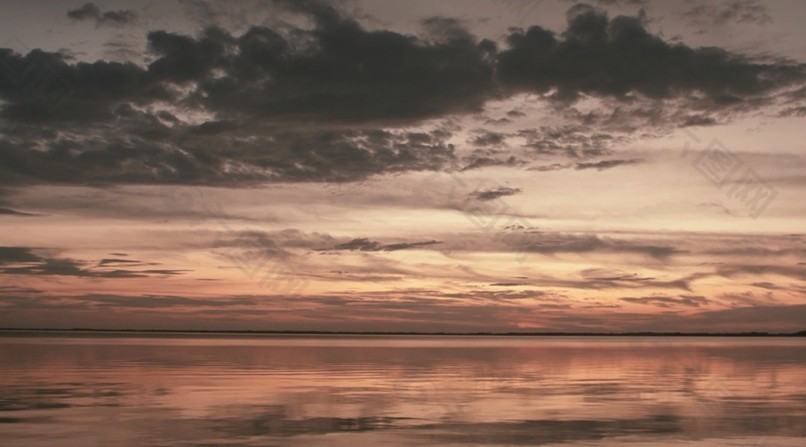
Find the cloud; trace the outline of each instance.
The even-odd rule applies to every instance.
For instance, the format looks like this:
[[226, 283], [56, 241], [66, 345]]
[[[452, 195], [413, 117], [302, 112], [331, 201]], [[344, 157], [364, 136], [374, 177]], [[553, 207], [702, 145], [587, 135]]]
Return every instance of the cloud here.
[[16, 247], [2, 246], [0, 249], [0, 265], [11, 263], [24, 263], [39, 262], [42, 258], [34, 254], [31, 249], [23, 247]]
[[93, 19], [97, 19], [101, 15], [101, 11], [95, 4], [91, 3], [86, 3], [78, 8], [71, 10], [67, 11], [67, 17], [78, 20]]
[[[97, 263], [97, 269], [89, 266], [93, 263], [69, 258], [59, 258], [38, 253], [39, 250], [28, 247], [20, 247], [6, 246], [0, 248], [0, 274], [19, 275], [66, 276], [93, 278], [140, 278], [178, 275], [186, 272], [186, 270], [160, 269], [128, 270], [119, 268], [110, 270], [102, 267], [112, 264], [118, 266], [122, 263]], [[142, 265], [157, 265], [152, 263]]]
[[700, 114], [695, 114], [684, 117], [684, 121], [680, 124], [680, 127], [705, 126], [709, 126], [717, 124], [716, 119], [712, 117]]
[[[265, 328], [267, 323], [277, 329], [359, 330], [481, 331], [524, 330], [518, 322], [530, 322], [530, 327], [559, 331], [738, 331], [775, 329], [782, 331], [802, 330], [806, 305], [773, 305], [758, 303], [727, 309], [711, 310], [706, 307], [712, 300], [696, 294], [671, 295], [663, 294], [628, 297], [623, 303], [658, 307], [669, 312], [653, 313], [624, 312], [625, 307], [609, 302], [584, 301], [581, 306], [564, 294], [549, 290], [523, 289], [450, 291], [426, 289], [392, 289], [358, 293], [296, 296], [275, 295], [193, 296], [167, 295], [119, 295], [107, 293], [67, 294], [44, 293], [40, 290], [20, 287], [0, 287], [1, 316], [5, 326], [19, 326], [22, 321], [42, 322], [44, 315], [58, 314], [61, 322], [67, 325], [90, 321], [115, 321], [115, 313], [126, 318], [118, 321], [119, 327], [153, 327], [156, 314], [164, 321], [170, 321], [174, 328], [215, 327], [237, 321], [239, 328]], [[687, 312], [683, 319], [677, 310]]]
[[[739, 292], [723, 293], [718, 295], [717, 298], [724, 303], [733, 308], [738, 308], [752, 306], [762, 306], [777, 305], [776, 301], [769, 291], [762, 295], [759, 295], [750, 291], [746, 292]], [[764, 283], [754, 283], [753, 286], [765, 289], [766, 291], [771, 289], [767, 286], [759, 286]], [[776, 288], [775, 290], [785, 290]]]
[[566, 125], [553, 127], [547, 126], [536, 129], [524, 129], [519, 131], [519, 136], [525, 138], [527, 147], [534, 149], [535, 153], [543, 155], [558, 155], [573, 158], [586, 158], [611, 154], [613, 144], [624, 141], [624, 137], [588, 129], [581, 126]]
[[504, 86], [520, 91], [548, 94], [557, 102], [573, 102], [585, 95], [615, 98], [626, 102], [644, 97], [655, 100], [683, 99], [688, 109], [721, 110], [737, 107], [759, 99], [769, 99], [776, 91], [793, 84], [802, 84], [804, 77], [803, 66], [783, 62], [765, 63], [754, 62], [745, 57], [715, 48], [693, 48], [680, 44], [671, 44], [648, 32], [639, 18], [620, 16], [611, 20], [604, 12], [586, 5], [577, 5], [568, 10], [568, 27], [559, 37], [549, 30], [536, 26], [510, 34], [507, 39], [508, 48], [499, 53], [498, 73]]
[[259, 303], [257, 297], [242, 296], [230, 297], [219, 297], [212, 299], [197, 298], [167, 295], [123, 296], [99, 294], [87, 294], [72, 298], [76, 301], [96, 307], [133, 308], [160, 308], [183, 307], [211, 307], [254, 306]]
[[[192, 36], [159, 29], [147, 33], [148, 62], [77, 61], [65, 53], [34, 50], [24, 55], [0, 48], [0, 65], [7, 68], [0, 77], [0, 130], [6, 137], [0, 140], [2, 183], [119, 184], [146, 183], [241, 185], [274, 182], [351, 182], [381, 174], [458, 168], [451, 126], [422, 129], [423, 123], [481, 111], [487, 103], [523, 92], [536, 93], [562, 114], [576, 114], [581, 124], [521, 130], [517, 134], [534, 153], [584, 159], [607, 156], [637, 128], [623, 123], [641, 115], [656, 124], [705, 122], [737, 111], [763, 107], [785, 88], [804, 84], [803, 64], [775, 60], [760, 62], [716, 48], [701, 49], [667, 42], [647, 31], [639, 18], [620, 16], [612, 19], [597, 9], [576, 5], [569, 10], [567, 28], [559, 35], [538, 26], [510, 32], [504, 46], [474, 36], [457, 20], [443, 17], [427, 18], [419, 35], [365, 27], [331, 3], [318, 1], [274, 2], [275, 6], [308, 21], [310, 25], [259, 25], [238, 33], [211, 26]], [[519, 158], [505, 154], [476, 154], [463, 161], [465, 170], [491, 166], [521, 166]], [[68, 13], [78, 20], [122, 21], [90, 3]], [[480, 129], [471, 143], [479, 147], [504, 147], [509, 134]], [[575, 111], [574, 107], [582, 96], [607, 102], [608, 114]]]
[[585, 279], [593, 281], [614, 281], [618, 282], [625, 281], [650, 281], [655, 279], [653, 278], [642, 277], [633, 273], [632, 274], [616, 270], [611, 270], [596, 268], [591, 269], [587, 269], [581, 272], [581, 273]]
[[487, 131], [482, 129], [478, 131], [476, 136], [470, 141], [472, 145], [481, 146], [496, 146], [500, 145], [505, 142], [506, 138], [505, 134], [497, 132]]
[[664, 279], [659, 279], [651, 277], [643, 277], [636, 275], [627, 275], [620, 277], [588, 277], [583, 270], [579, 278], [570, 278], [554, 277], [545, 275], [532, 278], [530, 284], [545, 287], [555, 287], [567, 289], [588, 290], [673, 290], [691, 292], [692, 288], [692, 282], [708, 275], [704, 274], [694, 274]]
[[238, 38], [221, 31], [209, 30], [198, 39], [162, 32], [149, 34], [150, 47], [160, 56], [148, 69], [172, 80], [196, 79], [207, 76], [214, 68], [226, 71], [226, 76], [215, 79], [204, 79], [196, 98], [222, 115], [241, 116], [245, 113], [292, 123], [309, 120], [337, 123], [375, 123], [409, 122], [460, 112], [479, 110], [492, 90], [494, 45], [488, 41], [477, 42], [470, 34], [452, 24], [450, 31], [427, 29], [429, 41], [389, 31], [369, 31], [325, 2], [281, 2], [290, 9], [314, 21], [316, 27], [308, 33], [298, 29], [301, 39], [283, 35], [268, 27], [253, 27]]
[[729, 309], [709, 311], [702, 312], [691, 317], [693, 323], [704, 330], [715, 331], [726, 331], [747, 330], [746, 327], [751, 327], [755, 330], [769, 330], [769, 328], [778, 328], [782, 331], [788, 331], [803, 330], [803, 323], [806, 319], [806, 305], [801, 304], [797, 305], [766, 305], [746, 306]]
[[795, 107], [790, 107], [783, 110], [779, 113], [779, 116], [784, 117], [806, 117], [806, 106], [799, 106]]
[[526, 169], [530, 171], [547, 172], [568, 169], [574, 166], [573, 164], [553, 163], [549, 165], [544, 165], [532, 167]]
[[[44, 311], [53, 310], [85, 310], [99, 310], [107, 312], [111, 309], [124, 312], [144, 309], [163, 310], [174, 308], [195, 309], [197, 312], [209, 308], [254, 307], [260, 304], [260, 296], [244, 296], [201, 298], [172, 295], [123, 295], [90, 293], [78, 295], [42, 295], [41, 291], [36, 290], [14, 289], [4, 294], [0, 299], [0, 304], [5, 304], [4, 309], [7, 311], [28, 309]], [[32, 301], [26, 296], [32, 294], [37, 296], [36, 301]]]
[[128, 24], [134, 21], [136, 17], [135, 13], [131, 10], [101, 11], [100, 8], [93, 3], [86, 3], [80, 7], [72, 10], [68, 10], [67, 17], [76, 20], [94, 20], [97, 25], [110, 25], [119, 26]]
[[0, 207], [0, 215], [27, 216], [25, 217], [39, 216], [39, 214], [31, 213], [24, 212], [9, 208], [4, 208]]
[[123, 265], [121, 266], [130, 265], [144, 265], [143, 261], [128, 259], [104, 258], [106, 259], [101, 259], [98, 263], [99, 266], [118, 265]]
[[683, 251], [668, 245], [639, 240], [629, 240], [589, 234], [551, 233], [513, 231], [498, 236], [515, 251], [546, 254], [571, 253], [591, 253], [595, 252], [630, 253], [646, 255], [655, 258], [663, 259], [674, 255], [683, 253]]
[[280, 236], [276, 233], [271, 234], [266, 232], [253, 230], [243, 231], [220, 231], [215, 233], [212, 244], [213, 248], [232, 264], [239, 265], [250, 258], [255, 263], [262, 263], [268, 258], [288, 260], [293, 254], [283, 247], [284, 243], [282, 239], [278, 237], [276, 242], [272, 236]]
[[794, 265], [770, 264], [748, 264], [732, 263], [717, 266], [716, 271], [719, 275], [729, 278], [745, 276], [773, 275], [787, 277], [803, 281], [806, 281], [806, 268]]
[[722, 25], [726, 23], [752, 23], [761, 25], [771, 23], [772, 19], [766, 6], [757, 0], [733, 0], [717, 4], [711, 3], [698, 5], [691, 8], [682, 14], [682, 17], [688, 19], [695, 24], [705, 24]]
[[576, 165], [576, 170], [595, 169], [601, 171], [607, 169], [625, 165], [631, 165], [643, 163], [645, 161], [642, 159], [625, 159], [623, 160], [616, 159], [612, 160], [604, 160], [596, 162], [578, 163]]
[[620, 298], [620, 300], [626, 302], [651, 305], [665, 308], [681, 306], [692, 307], [700, 307], [708, 303], [708, 299], [702, 296], [682, 295], [677, 297], [663, 296], [630, 297]]
[[[27, 91], [18, 85], [26, 80], [0, 79], [0, 96], [5, 102], [0, 113], [14, 139], [3, 141], [3, 164], [13, 182], [205, 183], [288, 181], [355, 181], [377, 173], [440, 169], [453, 158], [453, 147], [444, 141], [450, 134], [443, 131], [428, 133], [381, 129], [480, 108], [492, 86], [492, 61], [486, 60], [489, 48], [455, 29], [449, 36], [433, 36], [427, 40], [386, 31], [368, 31], [323, 2], [285, 5], [317, 22], [316, 28], [283, 35], [267, 27], [253, 27], [238, 37], [218, 28], [207, 28], [196, 38], [159, 30], [148, 33], [148, 48], [155, 58], [147, 67], [115, 62], [71, 63], [64, 55], [36, 50], [24, 56], [5, 49], [0, 52], [0, 62], [23, 73], [40, 72], [67, 91], [57, 96], [48, 90]], [[172, 104], [217, 118], [195, 123], [183, 118], [177, 110], [155, 110], [155, 104]], [[75, 14], [83, 17], [94, 13], [91, 6]], [[35, 150], [39, 146], [52, 148], [48, 151]]]
[[[381, 130], [282, 132], [269, 136], [237, 137], [183, 136], [184, 144], [174, 143], [168, 135], [161, 141], [140, 137], [135, 129], [133, 134], [82, 137], [64, 135], [54, 138], [36, 138], [27, 145], [15, 144], [9, 141], [0, 141], [0, 159], [6, 172], [6, 182], [111, 183], [166, 183], [175, 184], [242, 185], [276, 181], [342, 182], [359, 180], [375, 174], [411, 171], [437, 170], [452, 164], [455, 159], [453, 146], [445, 142], [446, 135], [437, 131], [429, 133]], [[46, 144], [52, 148], [48, 151], [33, 150], [33, 145]], [[221, 144], [212, 150], [205, 146], [216, 142]], [[153, 129], [158, 131], [162, 124], [154, 124]]]
[[473, 155], [466, 158], [466, 165], [459, 170], [461, 171], [465, 171], [484, 168], [487, 167], [501, 166], [510, 167], [521, 166], [528, 163], [522, 160], [520, 160], [514, 156], [510, 156], [503, 158], [485, 156]]
[[[554, 302], [566, 299], [565, 295], [553, 291], [530, 289], [524, 289], [520, 290], [472, 290], [461, 292], [448, 293], [435, 291], [430, 292], [429, 296], [438, 298], [439, 297], [462, 299], [470, 300], [483, 303], [514, 301], [524, 300], [528, 299], [542, 301], [550, 301]], [[500, 287], [513, 287], [517, 284], [509, 283], [494, 283], [489, 286]], [[560, 304], [566, 308], [566, 304]]]
[[338, 250], [361, 251], [368, 251], [372, 252], [379, 251], [395, 251], [430, 246], [440, 244], [440, 242], [435, 240], [418, 242], [404, 243], [383, 244], [379, 242], [370, 240], [366, 238], [357, 238], [348, 242], [337, 245], [330, 249], [320, 249], [320, 251]]
[[481, 201], [489, 201], [497, 199], [502, 197], [516, 195], [522, 192], [520, 188], [500, 187], [490, 189], [473, 191], [468, 195], [473, 199]]
[[[648, 0], [593, 0], [598, 4], [603, 6], [626, 5], [646, 5], [648, 2]], [[578, 0], [565, 0], [566, 2], [573, 3], [578, 3]]]

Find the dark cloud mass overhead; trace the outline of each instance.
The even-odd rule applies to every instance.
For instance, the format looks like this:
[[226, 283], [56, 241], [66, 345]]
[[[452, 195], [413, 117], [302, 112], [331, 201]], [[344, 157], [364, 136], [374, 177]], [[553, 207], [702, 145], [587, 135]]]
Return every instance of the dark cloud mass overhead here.
[[[303, 180], [308, 181], [359, 180], [378, 173], [441, 169], [452, 159], [452, 149], [439, 141], [450, 135], [395, 135], [388, 129], [479, 111], [486, 103], [521, 91], [548, 95], [550, 101], [571, 104], [584, 96], [611, 98], [628, 103], [645, 100], [679, 101], [673, 107], [718, 113], [752, 107], [770, 100], [784, 88], [803, 84], [803, 65], [785, 61], [759, 61], [718, 48], [693, 48], [681, 43], [670, 43], [649, 32], [638, 18], [622, 16], [611, 18], [600, 9], [579, 5], [569, 8], [567, 28], [559, 34], [538, 26], [512, 31], [503, 44], [476, 37], [459, 22], [438, 17], [423, 21], [424, 33], [418, 36], [367, 28], [329, 2], [281, 2], [277, 4], [313, 22], [312, 29], [253, 26], [241, 34], [210, 26], [194, 36], [159, 29], [147, 32], [147, 46], [151, 61], [145, 67], [131, 62], [75, 61], [65, 54], [36, 50], [21, 54], [8, 49], [0, 49], [0, 65], [11, 68], [0, 76], [3, 158], [6, 179], [17, 182], [205, 183]], [[554, 130], [529, 143], [540, 153], [566, 151], [573, 156], [607, 153], [612, 135], [594, 133], [566, 142]], [[46, 73], [49, 85], [25, 87], [12, 73]], [[68, 13], [75, 19], [107, 17], [91, 2]], [[478, 146], [503, 143], [500, 133], [485, 133], [473, 140]], [[472, 166], [505, 164], [480, 159]], [[190, 114], [213, 118], [189, 119]]]
[[606, 96], [628, 101], [638, 95], [652, 99], [682, 98], [692, 110], [717, 110], [739, 106], [751, 100], [767, 100], [778, 89], [803, 82], [804, 71], [801, 64], [755, 62], [746, 57], [717, 48], [694, 48], [681, 44], [672, 44], [649, 32], [639, 18], [622, 16], [611, 19], [602, 11], [580, 3], [568, 10], [568, 28], [560, 35], [538, 26], [515, 32], [507, 37], [508, 48], [499, 53], [498, 71], [503, 85], [515, 89], [545, 93], [555, 91], [552, 95], [557, 101], [573, 101], [584, 95]]

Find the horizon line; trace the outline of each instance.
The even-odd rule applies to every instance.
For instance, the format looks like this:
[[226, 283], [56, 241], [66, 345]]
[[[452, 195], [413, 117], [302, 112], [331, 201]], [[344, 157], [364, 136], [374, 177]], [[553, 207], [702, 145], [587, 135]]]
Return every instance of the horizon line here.
[[77, 328], [0, 328], [0, 332], [63, 332], [140, 333], [195, 334], [244, 334], [287, 335], [405, 335], [428, 336], [682, 336], [724, 336], [769, 337], [806, 336], [806, 330], [791, 332], [775, 332], [755, 331], [733, 332], [667, 332], [645, 331], [619, 332], [584, 332], [562, 331], [532, 331], [524, 332], [504, 331], [498, 332], [484, 331], [462, 332], [438, 331], [425, 332], [417, 331], [336, 331], [314, 330], [251, 330], [243, 329], [229, 330], [207, 329], [138, 329], [120, 328], [112, 329], [75, 327]]

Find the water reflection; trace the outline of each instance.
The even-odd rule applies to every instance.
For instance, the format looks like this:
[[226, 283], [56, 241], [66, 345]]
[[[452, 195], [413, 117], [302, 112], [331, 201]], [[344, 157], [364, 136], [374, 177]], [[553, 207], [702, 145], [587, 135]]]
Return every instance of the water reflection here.
[[6, 337], [0, 337], [0, 431], [4, 446], [122, 445], [131, 446], [244, 446], [251, 445], [304, 446], [589, 445], [738, 445], [801, 446], [806, 435], [806, 340], [790, 338], [657, 338], [267, 337]]

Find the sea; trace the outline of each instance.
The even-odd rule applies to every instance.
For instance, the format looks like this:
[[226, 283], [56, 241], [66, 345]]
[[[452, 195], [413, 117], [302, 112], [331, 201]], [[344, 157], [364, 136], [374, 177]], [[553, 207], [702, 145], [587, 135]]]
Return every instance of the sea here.
[[13, 332], [0, 334], [0, 445], [7, 447], [101, 447], [326, 446], [330, 447], [395, 446], [713, 446], [806, 447], [806, 337], [514, 336], [271, 335], [154, 333]]

